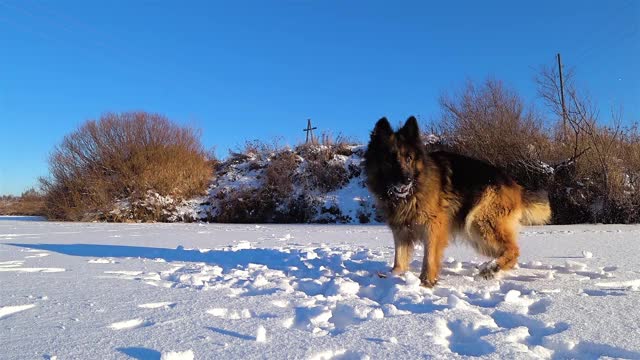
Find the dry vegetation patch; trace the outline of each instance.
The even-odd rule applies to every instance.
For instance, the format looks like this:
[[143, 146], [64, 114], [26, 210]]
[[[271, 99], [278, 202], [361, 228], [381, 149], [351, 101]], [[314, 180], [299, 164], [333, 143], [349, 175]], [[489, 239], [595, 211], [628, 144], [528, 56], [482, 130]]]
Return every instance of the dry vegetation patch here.
[[[47, 216], [52, 219], [69, 220], [81, 220], [102, 219], [123, 220], [129, 217], [138, 220], [163, 220], [158, 206], [144, 202], [151, 196], [171, 197], [175, 199], [184, 199], [203, 193], [212, 176], [211, 163], [199, 140], [199, 133], [193, 129], [176, 125], [162, 115], [139, 112], [105, 114], [98, 120], [87, 121], [77, 130], [66, 136], [54, 150], [49, 160], [50, 177], [41, 180], [45, 195]], [[130, 207], [129, 211], [115, 215], [111, 212], [116, 204], [122, 205], [124, 200]]]

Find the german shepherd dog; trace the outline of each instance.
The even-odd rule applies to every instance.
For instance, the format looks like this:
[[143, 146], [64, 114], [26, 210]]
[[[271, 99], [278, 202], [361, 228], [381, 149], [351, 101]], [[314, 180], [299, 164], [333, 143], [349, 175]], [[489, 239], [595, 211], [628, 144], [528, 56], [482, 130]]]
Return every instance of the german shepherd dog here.
[[466, 240], [478, 253], [495, 259], [481, 266], [479, 276], [485, 279], [492, 279], [498, 271], [511, 269], [516, 263], [519, 255], [517, 236], [520, 224], [530, 225], [547, 223], [552, 215], [546, 192], [528, 192], [500, 169], [482, 161], [453, 153], [441, 151], [428, 153], [421, 140], [417, 120], [412, 115], [401, 129], [394, 131], [386, 118], [379, 119], [372, 132], [365, 156], [365, 166], [368, 187], [376, 198], [377, 207], [382, 210], [392, 231], [395, 245], [395, 256], [392, 274], [401, 274], [409, 270], [414, 244], [422, 242], [424, 249], [424, 257], [420, 276], [421, 284], [426, 287], [432, 287], [437, 283], [444, 250], [447, 246], [451, 235], [457, 235]]

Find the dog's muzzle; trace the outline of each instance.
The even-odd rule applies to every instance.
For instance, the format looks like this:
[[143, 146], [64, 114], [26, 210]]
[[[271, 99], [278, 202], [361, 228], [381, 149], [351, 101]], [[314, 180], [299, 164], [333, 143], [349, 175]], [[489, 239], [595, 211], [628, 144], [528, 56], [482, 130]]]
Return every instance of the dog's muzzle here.
[[410, 195], [413, 189], [413, 182], [409, 182], [408, 184], [399, 185], [395, 185], [391, 186], [388, 192], [389, 194], [399, 198], [405, 198]]

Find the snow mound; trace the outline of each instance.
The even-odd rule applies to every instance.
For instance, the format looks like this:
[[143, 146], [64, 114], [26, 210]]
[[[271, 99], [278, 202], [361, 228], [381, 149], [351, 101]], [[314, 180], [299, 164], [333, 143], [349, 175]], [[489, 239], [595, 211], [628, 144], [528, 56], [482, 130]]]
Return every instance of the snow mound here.
[[[134, 203], [126, 199], [119, 202], [111, 214], [126, 218], [131, 218], [131, 206], [153, 209], [160, 207], [162, 211], [162, 219], [169, 222], [188, 221], [239, 222], [291, 222], [356, 224], [361, 223], [379, 223], [380, 219], [375, 210], [375, 201], [366, 187], [363, 165], [365, 145], [320, 145], [302, 146], [294, 148], [251, 150], [244, 154], [233, 154], [220, 165], [206, 195], [197, 198], [179, 201], [169, 196], [163, 196], [150, 191], [145, 200]], [[270, 166], [283, 157], [293, 157], [295, 162], [294, 169], [285, 168], [291, 171], [291, 188], [286, 189], [286, 195], [279, 194], [277, 189], [267, 189], [266, 182]], [[231, 206], [241, 210], [234, 216], [227, 217]], [[258, 208], [267, 204], [272, 204], [262, 215]]]

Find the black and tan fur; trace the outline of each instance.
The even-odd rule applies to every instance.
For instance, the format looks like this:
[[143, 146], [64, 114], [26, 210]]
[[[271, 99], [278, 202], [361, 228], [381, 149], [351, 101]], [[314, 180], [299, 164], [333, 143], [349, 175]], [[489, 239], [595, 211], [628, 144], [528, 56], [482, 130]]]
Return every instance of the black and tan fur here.
[[424, 257], [420, 279], [424, 286], [431, 287], [437, 283], [444, 251], [452, 235], [463, 238], [481, 254], [496, 259], [481, 270], [480, 275], [485, 278], [492, 278], [497, 271], [510, 269], [516, 264], [519, 254], [517, 236], [520, 224], [542, 224], [549, 221], [551, 213], [546, 194], [530, 192], [524, 189], [500, 169], [482, 161], [443, 151], [428, 153], [421, 142], [419, 128], [415, 118], [411, 116], [400, 130], [394, 132], [386, 118], [380, 119], [372, 132], [365, 158], [368, 187], [377, 199], [377, 205], [384, 213], [392, 231], [395, 245], [395, 259], [392, 273], [397, 274], [408, 271], [415, 243], [422, 242], [424, 246]]

